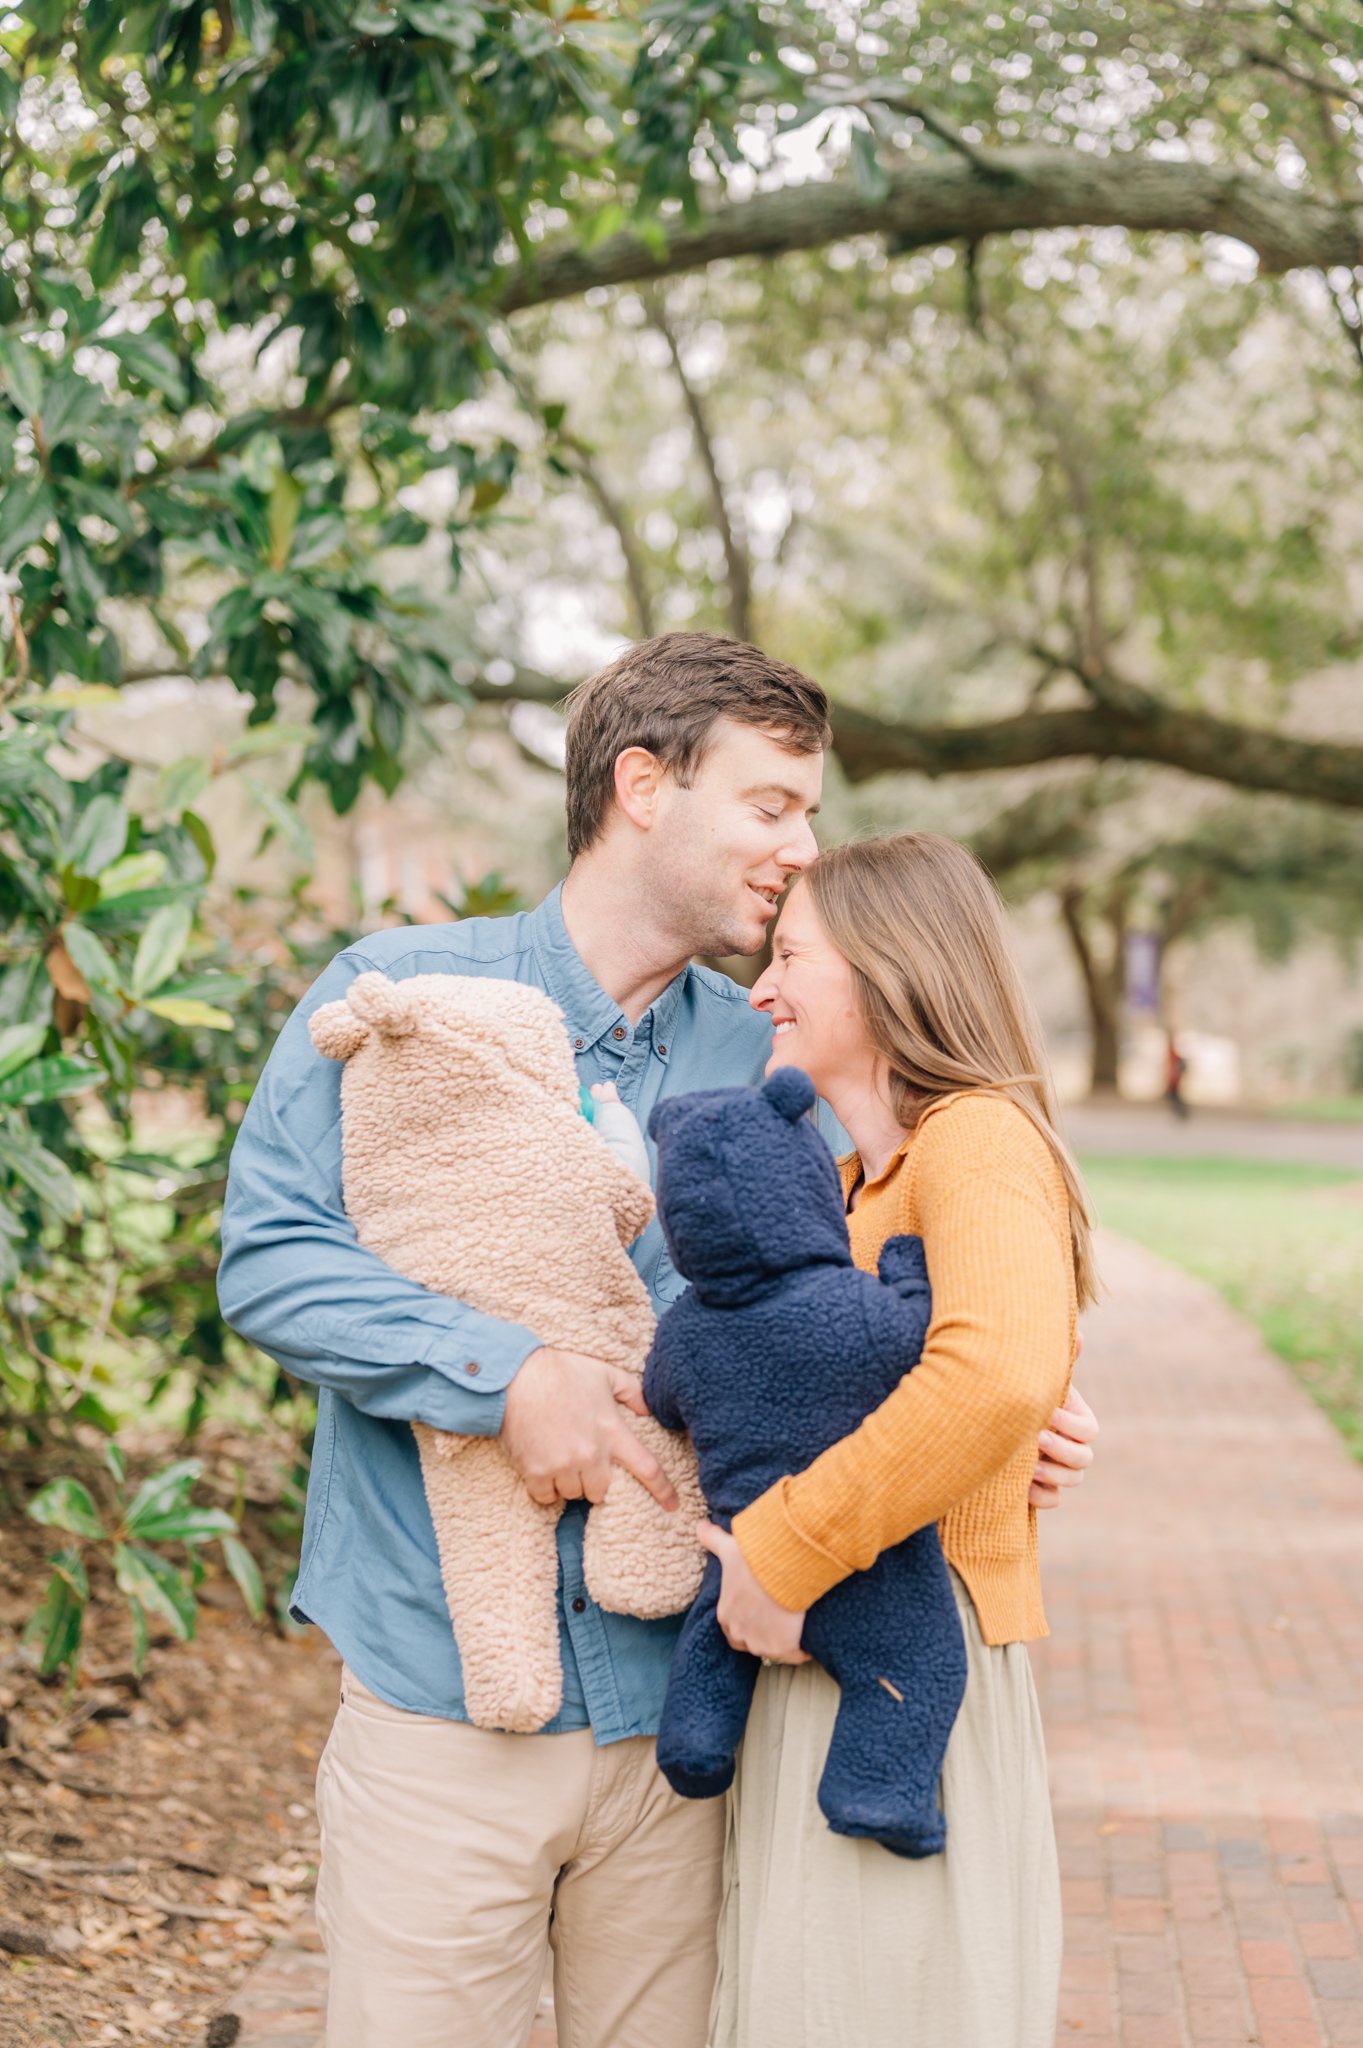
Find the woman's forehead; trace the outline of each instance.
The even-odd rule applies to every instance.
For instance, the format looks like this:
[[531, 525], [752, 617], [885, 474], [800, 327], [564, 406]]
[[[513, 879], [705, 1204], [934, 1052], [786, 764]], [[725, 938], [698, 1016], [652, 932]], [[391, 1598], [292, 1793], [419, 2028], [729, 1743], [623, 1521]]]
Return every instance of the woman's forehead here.
[[822, 941], [825, 937], [810, 890], [804, 885], [803, 878], [796, 878], [784, 900], [775, 933], [788, 941]]

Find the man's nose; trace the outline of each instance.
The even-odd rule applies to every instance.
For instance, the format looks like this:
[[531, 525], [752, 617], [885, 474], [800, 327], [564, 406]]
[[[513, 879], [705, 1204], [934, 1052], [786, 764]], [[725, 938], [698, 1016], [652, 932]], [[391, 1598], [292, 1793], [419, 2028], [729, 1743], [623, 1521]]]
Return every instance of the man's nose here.
[[816, 859], [819, 849], [812, 827], [806, 819], [795, 831], [791, 838], [781, 850], [779, 857], [782, 865], [788, 869], [791, 875], [801, 872]]

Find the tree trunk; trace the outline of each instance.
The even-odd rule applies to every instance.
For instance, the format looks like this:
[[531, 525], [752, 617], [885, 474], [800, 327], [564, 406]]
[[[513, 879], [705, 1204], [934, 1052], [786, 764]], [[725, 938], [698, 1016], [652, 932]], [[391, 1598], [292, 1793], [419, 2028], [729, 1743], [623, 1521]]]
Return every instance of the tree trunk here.
[[1084, 892], [1076, 886], [1061, 891], [1060, 904], [1062, 920], [1079, 969], [1089, 1015], [1091, 1043], [1090, 1095], [1115, 1094], [1119, 1092], [1123, 1003], [1125, 996], [1125, 898], [1110, 900], [1107, 915], [1112, 947], [1111, 960], [1105, 963], [1099, 959], [1087, 928]]

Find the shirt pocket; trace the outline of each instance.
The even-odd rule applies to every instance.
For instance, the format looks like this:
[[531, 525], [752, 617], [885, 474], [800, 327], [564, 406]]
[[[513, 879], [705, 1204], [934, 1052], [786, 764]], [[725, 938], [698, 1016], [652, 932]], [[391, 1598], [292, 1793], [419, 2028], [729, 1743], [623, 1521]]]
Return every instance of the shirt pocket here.
[[660, 1248], [648, 1281], [650, 1288], [658, 1303], [660, 1312], [667, 1307], [683, 1293], [689, 1284], [673, 1265], [664, 1240]]

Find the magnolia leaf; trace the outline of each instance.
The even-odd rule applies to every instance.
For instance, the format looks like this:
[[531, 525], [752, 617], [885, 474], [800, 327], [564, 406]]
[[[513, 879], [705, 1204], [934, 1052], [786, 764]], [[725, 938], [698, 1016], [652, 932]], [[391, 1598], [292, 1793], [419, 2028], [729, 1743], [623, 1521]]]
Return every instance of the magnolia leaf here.
[[121, 857], [98, 875], [99, 900], [103, 903], [155, 886], [165, 875], [168, 865], [165, 854], [156, 849], [148, 849]]
[[269, 820], [271, 829], [279, 832], [291, 851], [300, 862], [310, 865], [314, 856], [313, 840], [308, 825], [297, 807], [265, 786], [248, 778], [247, 786], [255, 800]]
[[47, 1026], [42, 1020], [9, 1025], [0, 1030], [0, 1080], [28, 1062], [36, 1055], [46, 1036]]
[[131, 1594], [126, 1594], [131, 1624], [133, 1653], [132, 1663], [135, 1675], [140, 1677], [144, 1669], [149, 1647], [149, 1633], [145, 1609], [139, 1599]]
[[303, 500], [302, 488], [288, 472], [282, 472], [275, 478], [270, 494], [268, 514], [270, 540], [269, 559], [271, 567], [277, 571], [282, 571], [288, 562], [294, 534]]
[[33, 700], [38, 705], [59, 709], [87, 709], [119, 701], [123, 693], [111, 685], [91, 683], [73, 687], [58, 687], [49, 689]]
[[11, 1124], [0, 1130], [0, 1172], [10, 1172], [27, 1186], [37, 1197], [64, 1218], [74, 1218], [80, 1207], [75, 1181], [66, 1165], [37, 1141], [29, 1129]]
[[49, 449], [78, 438], [105, 410], [107, 401], [102, 387], [79, 375], [69, 363], [61, 362], [49, 380], [42, 407], [41, 426], [44, 445]]
[[65, 1475], [50, 1481], [27, 1504], [26, 1512], [34, 1521], [92, 1540], [100, 1540], [106, 1533], [89, 1490], [78, 1480]]
[[36, 1658], [38, 1671], [46, 1675], [75, 1662], [79, 1651], [85, 1606], [88, 1600], [88, 1582], [78, 1552], [65, 1550], [52, 1558], [54, 1569], [40, 1605], [23, 1631], [22, 1643]]
[[89, 1062], [70, 1055], [59, 1054], [34, 1061], [0, 1079], [0, 1107], [26, 1106], [54, 1100], [85, 1091], [101, 1079], [101, 1070]]
[[8, 567], [34, 542], [42, 537], [57, 511], [57, 499], [45, 477], [34, 476], [21, 483], [11, 483], [0, 495], [0, 567]]
[[115, 354], [132, 376], [161, 394], [173, 408], [181, 408], [186, 404], [188, 395], [179, 359], [165, 342], [150, 333], [125, 333], [98, 336], [98, 346]]
[[126, 1480], [126, 1462], [123, 1452], [112, 1440], [104, 1446], [104, 1457], [106, 1465], [117, 1485], [121, 1488]]
[[233, 1019], [227, 1012], [196, 999], [156, 998], [143, 999], [141, 1007], [166, 1021], [183, 1028], [203, 1028], [226, 1030], [232, 1027]]
[[64, 927], [65, 951], [86, 983], [111, 993], [118, 992], [120, 976], [116, 965], [102, 944], [85, 925], [73, 921]]
[[261, 1618], [265, 1609], [265, 1589], [260, 1571], [250, 1551], [237, 1535], [223, 1536], [222, 1545], [224, 1560], [243, 1597], [246, 1607], [253, 1618]]
[[306, 746], [315, 737], [311, 727], [284, 723], [273, 723], [267, 726], [254, 727], [241, 734], [226, 750], [225, 760], [228, 765], [234, 765], [243, 760], [276, 753], [294, 746]]
[[138, 1544], [115, 1544], [113, 1555], [116, 1580], [120, 1589], [129, 1599], [162, 1616], [182, 1641], [193, 1639], [197, 1614], [194, 1596], [179, 1570], [154, 1552]]
[[871, 204], [880, 204], [886, 197], [890, 189], [890, 178], [878, 156], [874, 137], [865, 129], [857, 128], [851, 134], [851, 165], [853, 182], [862, 198]]
[[191, 907], [183, 901], [163, 907], [153, 915], [138, 943], [132, 972], [131, 993], [141, 999], [161, 986], [178, 966], [192, 929], [193, 915]]
[[253, 54], [259, 57], [268, 53], [274, 41], [277, 29], [277, 16], [275, 7], [266, 0], [235, 0], [234, 15], [237, 28], [249, 41]]
[[0, 338], [0, 376], [9, 395], [23, 416], [31, 421], [41, 410], [44, 378], [44, 363], [40, 354], [15, 337]]
[[234, 1516], [221, 1509], [188, 1505], [172, 1507], [163, 1514], [143, 1513], [136, 1521], [136, 1532], [140, 1540], [148, 1542], [173, 1542], [191, 1546], [237, 1534], [237, 1524]]
[[81, 813], [66, 851], [66, 862], [77, 874], [98, 877], [123, 851], [128, 835], [128, 818], [123, 806], [115, 796], [105, 793], [94, 797]]
[[212, 780], [212, 770], [209, 761], [200, 757], [190, 756], [172, 763], [163, 773], [158, 784], [157, 799], [159, 809], [166, 817], [177, 818], [187, 808], [192, 808]]
[[160, 1516], [184, 1504], [203, 1470], [203, 1461], [198, 1458], [187, 1458], [175, 1461], [147, 1477], [142, 1483], [127, 1510], [123, 1527], [129, 1533], [136, 1533], [142, 1516]]

